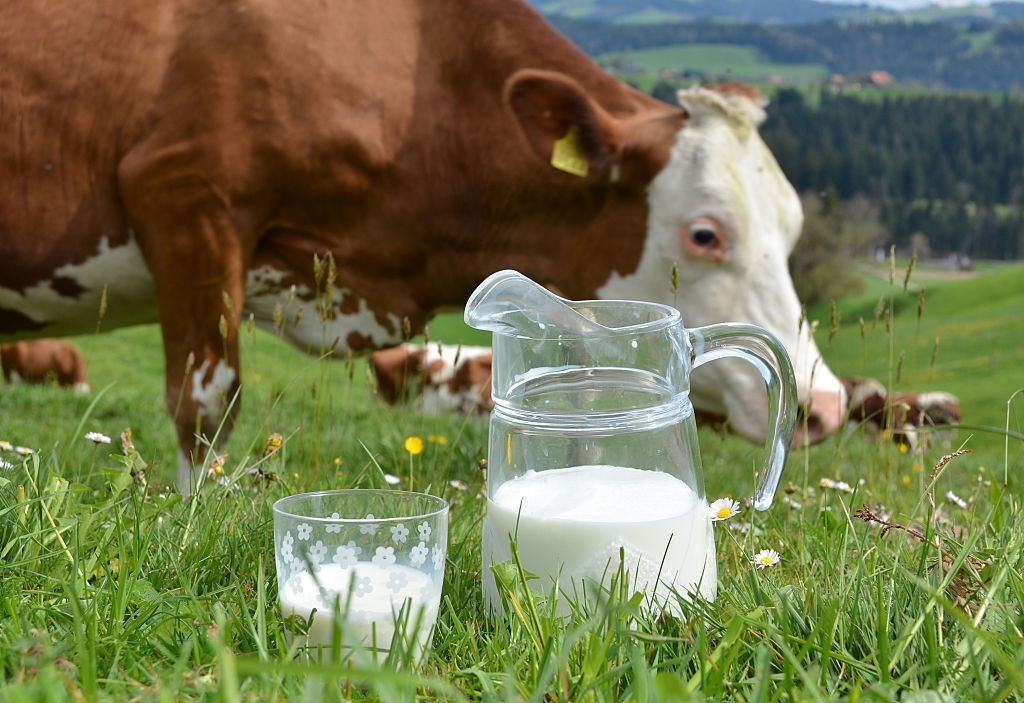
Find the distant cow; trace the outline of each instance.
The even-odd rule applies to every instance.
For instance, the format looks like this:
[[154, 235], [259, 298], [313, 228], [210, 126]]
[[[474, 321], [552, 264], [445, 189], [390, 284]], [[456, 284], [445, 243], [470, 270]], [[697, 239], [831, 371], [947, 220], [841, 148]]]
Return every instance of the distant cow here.
[[889, 395], [883, 384], [875, 379], [862, 379], [842, 379], [849, 393], [849, 421], [891, 434], [894, 441], [912, 449], [919, 445], [921, 430], [929, 428], [947, 428], [961, 422], [961, 408], [959, 400], [955, 395], [940, 391], [902, 393]]
[[424, 345], [406, 344], [373, 353], [371, 362], [380, 396], [389, 403], [411, 400], [416, 408], [428, 414], [451, 412], [470, 414], [488, 413], [493, 407], [491, 396], [491, 347], [446, 345], [433, 343]]
[[[164, 345], [167, 401], [179, 439], [179, 487], [191, 491], [200, 435], [213, 438], [239, 386], [238, 325], [248, 317], [315, 353], [326, 343], [357, 352], [400, 344], [442, 307], [461, 306], [480, 282], [496, 270], [514, 269], [570, 298], [644, 299], [678, 305], [688, 327], [729, 320], [757, 323], [777, 334], [794, 362], [801, 400], [812, 406], [812, 440], [839, 429], [845, 410], [845, 391], [823, 362], [802, 318], [786, 262], [802, 228], [801, 202], [756, 131], [765, 111], [755, 91], [736, 84], [681, 92], [679, 108], [661, 102], [606, 74], [522, 0], [97, 0], [0, 2], [0, 340], [93, 332], [102, 307], [104, 329], [159, 320]], [[693, 375], [695, 406], [728, 415], [732, 426], [751, 439], [764, 440], [768, 403], [757, 371], [725, 361], [706, 365]]]
[[64, 340], [46, 338], [0, 345], [0, 364], [2, 368], [4, 380], [9, 383], [25, 382], [30, 383], [41, 383], [54, 382], [61, 386], [84, 392], [90, 390], [86, 380], [85, 362], [78, 347]]

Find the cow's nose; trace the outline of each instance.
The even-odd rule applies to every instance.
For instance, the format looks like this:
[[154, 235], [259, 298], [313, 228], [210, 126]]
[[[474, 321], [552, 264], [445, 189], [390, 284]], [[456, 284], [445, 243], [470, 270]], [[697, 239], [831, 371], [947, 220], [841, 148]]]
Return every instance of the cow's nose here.
[[814, 390], [811, 395], [810, 403], [801, 403], [793, 442], [795, 446], [818, 443], [838, 431], [845, 421], [847, 409], [847, 403], [845, 393], [838, 391]]

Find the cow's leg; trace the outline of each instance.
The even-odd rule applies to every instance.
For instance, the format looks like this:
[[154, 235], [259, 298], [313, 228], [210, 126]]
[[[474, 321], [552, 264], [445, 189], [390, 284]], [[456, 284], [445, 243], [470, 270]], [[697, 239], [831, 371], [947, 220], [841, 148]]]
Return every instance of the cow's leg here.
[[215, 441], [228, 437], [239, 404], [240, 374], [237, 332], [244, 302], [245, 271], [251, 254], [231, 217], [232, 208], [226, 196], [206, 179], [160, 171], [161, 159], [147, 160], [144, 155], [124, 160], [119, 175], [125, 203], [141, 249], [154, 282], [166, 362], [166, 403], [175, 423], [179, 443], [178, 488], [187, 495], [195, 489], [198, 477], [193, 467], [202, 472], [206, 466]]

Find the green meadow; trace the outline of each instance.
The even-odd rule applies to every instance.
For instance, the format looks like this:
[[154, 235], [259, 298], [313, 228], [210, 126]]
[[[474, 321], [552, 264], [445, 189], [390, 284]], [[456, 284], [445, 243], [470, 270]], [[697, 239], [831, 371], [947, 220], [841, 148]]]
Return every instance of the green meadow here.
[[[1024, 518], [1020, 495], [1024, 437], [1021, 313], [1024, 308], [1024, 267], [989, 268], [969, 277], [909, 269], [905, 263], [872, 271], [867, 295], [809, 309], [824, 356], [841, 376], [875, 376], [893, 390], [946, 390], [961, 398], [964, 422], [909, 451], [887, 438], [856, 427], [791, 455], [773, 508], [760, 514], [747, 507], [716, 526], [719, 590], [714, 602], [684, 601], [680, 618], [651, 613], [623, 582], [610, 583], [606, 598], [558, 618], [550, 603], [511, 577], [504, 596], [519, 605], [508, 619], [493, 624], [484, 615], [480, 585], [480, 528], [484, 507], [486, 418], [420, 415], [408, 406], [389, 407], [376, 398], [365, 358], [327, 360], [292, 349], [270, 333], [246, 329], [243, 342], [244, 399], [221, 472], [210, 476], [197, 496], [185, 500], [173, 490], [176, 444], [164, 403], [159, 331], [149, 326], [78, 338], [88, 362], [92, 394], [79, 396], [51, 387], [0, 387], [0, 484], [0, 701], [213, 701], [470, 700], [499, 701], [899, 701], [911, 703], [1024, 700]], [[444, 593], [430, 657], [419, 671], [409, 670], [398, 651], [384, 662], [304, 662], [284, 635], [274, 571], [271, 503], [298, 491], [385, 485], [440, 494], [452, 504]], [[762, 449], [704, 427], [700, 431], [708, 499], [750, 496]], [[486, 342], [448, 314], [431, 325], [430, 339], [469, 343]], [[759, 569], [751, 560], [763, 548], [779, 552], [779, 563]], [[405, 439], [423, 438], [422, 453], [406, 452]], [[110, 445], [85, 439], [88, 431], [111, 437]], [[268, 439], [279, 433], [282, 447], [267, 453]]]
[[802, 84], [821, 81], [829, 75], [826, 66], [815, 64], [774, 63], [768, 60], [754, 47], [726, 44], [688, 43], [619, 53], [603, 57], [599, 60], [627, 59], [635, 63], [641, 71], [637, 75], [629, 74], [629, 78], [640, 83], [656, 81], [661, 71], [668, 70], [680, 73], [686, 72], [709, 75], [716, 80], [732, 80], [759, 83], [763, 83], [776, 76], [791, 84]]

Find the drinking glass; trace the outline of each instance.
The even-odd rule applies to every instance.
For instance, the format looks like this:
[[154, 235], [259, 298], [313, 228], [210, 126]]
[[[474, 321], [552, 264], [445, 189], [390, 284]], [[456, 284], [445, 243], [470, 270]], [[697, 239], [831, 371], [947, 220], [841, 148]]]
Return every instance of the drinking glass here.
[[333, 659], [336, 647], [339, 661], [361, 656], [380, 663], [386, 655], [407, 656], [419, 665], [426, 653], [439, 608], [447, 546], [448, 504], [442, 499], [428, 494], [393, 490], [349, 489], [298, 494], [280, 499], [273, 505], [275, 554], [280, 605], [290, 638], [298, 637], [309, 658]]

